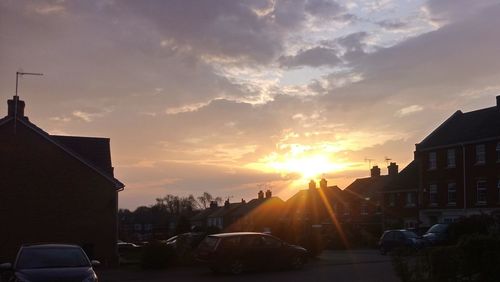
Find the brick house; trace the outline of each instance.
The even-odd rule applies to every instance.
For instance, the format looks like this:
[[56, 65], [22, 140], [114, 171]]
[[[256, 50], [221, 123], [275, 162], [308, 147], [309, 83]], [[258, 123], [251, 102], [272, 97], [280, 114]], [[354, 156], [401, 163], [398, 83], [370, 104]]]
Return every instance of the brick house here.
[[417, 198], [418, 194], [418, 181], [419, 177], [417, 163], [413, 161], [400, 171], [398, 175], [386, 183], [381, 191], [382, 199], [382, 207], [383, 229], [408, 228], [414, 228], [418, 226], [418, 202]]
[[496, 106], [468, 112], [457, 111], [421, 142], [416, 145], [415, 158], [418, 164], [419, 178], [420, 219], [425, 227], [437, 222], [452, 222], [463, 216], [481, 213], [491, 213], [500, 211], [500, 96], [496, 96]]
[[370, 171], [370, 177], [360, 178], [357, 179], [343, 190], [344, 194], [347, 199], [347, 206], [341, 217], [344, 222], [350, 222], [360, 226], [370, 226], [374, 229], [380, 229], [382, 222], [381, 213], [382, 215], [382, 201], [383, 201], [381, 192], [386, 184], [391, 180], [398, 175], [398, 165], [395, 163], [390, 163], [387, 175], [381, 175], [381, 169], [377, 166], [373, 166]]
[[117, 263], [117, 220], [118, 192], [124, 188], [124, 184], [114, 178], [111, 161], [109, 139], [50, 135], [29, 121], [24, 114], [25, 103], [16, 96], [8, 102], [8, 115], [0, 120], [0, 220], [2, 227], [0, 234], [0, 261], [12, 261], [20, 245], [27, 243], [49, 242], [76, 243], [84, 247], [90, 257], [100, 260], [105, 265]]

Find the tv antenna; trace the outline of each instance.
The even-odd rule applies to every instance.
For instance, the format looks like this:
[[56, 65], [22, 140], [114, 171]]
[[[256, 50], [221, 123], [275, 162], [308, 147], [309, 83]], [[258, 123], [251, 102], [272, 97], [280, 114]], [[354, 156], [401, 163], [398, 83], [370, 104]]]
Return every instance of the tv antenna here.
[[384, 157], [387, 167], [389, 165], [389, 161], [392, 160], [392, 159], [386, 156]]
[[40, 76], [44, 75], [41, 73], [37, 73], [25, 72], [21, 70], [16, 72], [16, 83], [14, 101], [14, 134], [16, 134], [17, 119], [18, 105], [19, 100], [18, 91], [19, 80], [19, 76], [29, 75], [36, 76]]

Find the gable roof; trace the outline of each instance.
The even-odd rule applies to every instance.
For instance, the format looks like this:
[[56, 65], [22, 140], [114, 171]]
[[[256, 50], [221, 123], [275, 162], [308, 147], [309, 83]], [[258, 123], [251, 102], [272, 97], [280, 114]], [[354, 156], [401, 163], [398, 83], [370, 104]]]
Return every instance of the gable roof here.
[[[120, 191], [126, 186], [113, 176], [113, 172], [112, 170], [110, 156], [109, 157], [109, 166], [107, 166], [106, 157], [102, 157], [94, 156], [100, 152], [93, 153], [88, 149], [83, 148], [86, 138], [82, 137], [69, 137], [65, 138], [62, 136], [52, 136], [29, 121], [27, 117], [19, 117], [15, 118], [10, 116], [7, 116], [0, 120], [0, 127], [14, 121], [25, 126], [59, 148], [72, 157], [76, 159], [100, 175], [113, 184], [116, 189]], [[104, 138], [88, 138], [93, 141], [87, 143], [92, 147], [98, 147], [102, 150]], [[71, 146], [82, 153], [83, 155], [79, 154], [72, 149]], [[109, 138], [106, 145], [108, 146], [107, 153], [109, 154]], [[64, 145], [65, 142], [68, 145]], [[90, 157], [88, 159], [84, 157]]]
[[382, 190], [385, 185], [391, 178], [387, 175], [380, 175], [382, 176], [373, 177], [359, 178], [357, 179], [347, 187], [344, 190], [344, 191], [357, 196], [364, 198], [369, 197]]
[[280, 205], [285, 204], [283, 200], [277, 197], [270, 197], [272, 198], [253, 199], [248, 202], [248, 203], [244, 204], [238, 209], [234, 212], [234, 216], [238, 217], [242, 217], [248, 214], [260, 206], [264, 204], [268, 206], [275, 205]]
[[242, 206], [246, 204], [240, 203], [230, 203], [229, 206], [223, 206], [211, 213], [206, 217], [208, 218], [223, 217], [230, 213], [235, 211]]
[[498, 107], [491, 107], [464, 113], [460, 111], [456, 112], [423, 140], [418, 144], [416, 144], [416, 150], [422, 150], [451, 145], [457, 145], [463, 143], [471, 143], [475, 141], [500, 138], [500, 111]]
[[386, 192], [406, 190], [417, 190], [419, 181], [417, 161], [413, 161], [405, 167], [401, 172], [387, 183], [383, 188], [381, 192]]

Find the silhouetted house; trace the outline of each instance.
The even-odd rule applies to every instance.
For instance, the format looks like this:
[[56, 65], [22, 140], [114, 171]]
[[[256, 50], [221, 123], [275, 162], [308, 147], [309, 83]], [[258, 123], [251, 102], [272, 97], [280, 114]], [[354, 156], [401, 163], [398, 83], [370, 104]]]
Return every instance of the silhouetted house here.
[[408, 165], [396, 176], [387, 182], [381, 191], [383, 202], [382, 200], [383, 225], [384, 229], [413, 228], [418, 227], [418, 202], [417, 198], [418, 194], [418, 186], [419, 180], [417, 162], [413, 161]]
[[382, 220], [381, 216], [382, 214], [382, 194], [380, 193], [389, 180], [398, 175], [398, 167], [395, 163], [391, 163], [388, 167], [388, 175], [381, 175], [381, 169], [377, 166], [373, 166], [370, 171], [371, 173], [370, 177], [356, 179], [356, 180], [343, 190], [347, 199], [347, 204], [341, 216], [342, 221], [366, 226], [373, 225], [377, 225], [373, 228], [381, 228]]
[[105, 264], [117, 263], [117, 220], [118, 192], [124, 188], [123, 184], [114, 178], [111, 160], [109, 139], [50, 135], [29, 121], [24, 114], [25, 103], [16, 96], [8, 102], [8, 115], [0, 120], [0, 220], [2, 227], [0, 234], [0, 261], [12, 260], [21, 244], [40, 242], [68, 242], [82, 245], [91, 257], [101, 260]]
[[286, 239], [292, 242], [303, 242], [307, 239], [303, 237], [308, 237], [312, 234], [320, 233], [327, 237], [332, 237], [339, 227], [339, 212], [344, 210], [347, 203], [344, 197], [343, 192], [338, 186], [328, 186], [326, 179], [321, 179], [319, 188], [316, 185], [316, 181], [310, 180], [308, 189], [301, 190], [286, 201], [285, 216], [285, 223], [288, 233], [286, 236], [293, 235], [292, 237]]
[[277, 197], [273, 197], [271, 191], [267, 190], [265, 195], [263, 191], [259, 191], [257, 199], [253, 199], [248, 202], [241, 205], [232, 215], [232, 224], [225, 229], [228, 231], [245, 231], [268, 232], [276, 233], [275, 232], [280, 225], [285, 203], [284, 201]]
[[[208, 222], [208, 217], [213, 213], [220, 209], [222, 207], [219, 207], [216, 201], [212, 201], [210, 204], [209, 208], [200, 211], [189, 219], [190, 223], [192, 227], [193, 228], [204, 231], [209, 227]], [[210, 225], [210, 226], [215, 225], [214, 223], [213, 225], [211, 220]]]
[[500, 96], [496, 96], [496, 106], [468, 112], [457, 111], [421, 142], [416, 145], [415, 157], [419, 165], [419, 191], [421, 199], [420, 219], [425, 226], [438, 222], [452, 222], [463, 216], [480, 213], [490, 213], [498, 211], [500, 207]]
[[246, 204], [242, 202], [240, 203], [230, 203], [229, 200], [226, 200], [223, 206], [217, 209], [211, 213], [207, 215], [207, 227], [214, 227], [221, 231], [223, 231], [230, 227], [237, 219], [235, 214], [241, 207]]

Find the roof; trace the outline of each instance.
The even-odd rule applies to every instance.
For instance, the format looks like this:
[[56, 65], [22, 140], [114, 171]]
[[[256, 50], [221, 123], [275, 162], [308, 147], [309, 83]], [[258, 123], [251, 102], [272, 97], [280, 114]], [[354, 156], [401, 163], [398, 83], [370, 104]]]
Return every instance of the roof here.
[[[17, 117], [16, 121], [30, 129], [65, 152], [102, 176], [114, 185], [117, 190], [123, 189], [126, 186], [113, 176], [113, 170], [111, 163], [109, 145], [109, 139], [105, 138], [97, 138], [93, 137], [89, 138], [85, 137], [57, 136], [50, 135], [46, 132], [32, 123], [25, 117]], [[6, 116], [0, 120], [0, 126], [4, 125], [14, 120], [14, 117]], [[107, 156], [97, 156], [100, 154], [104, 154], [107, 153]], [[94, 152], [93, 149], [99, 149]], [[88, 145], [88, 149], [84, 147]]]
[[245, 205], [242, 203], [230, 203], [229, 206], [223, 206], [211, 213], [206, 217], [222, 217], [230, 213], [235, 211], [243, 205]]
[[491, 107], [464, 113], [460, 111], [456, 112], [422, 141], [416, 145], [417, 150], [433, 149], [432, 148], [465, 143], [471, 143], [475, 141], [489, 139], [500, 138], [500, 109], [497, 107]]
[[383, 188], [382, 192], [398, 191], [405, 190], [417, 190], [419, 181], [417, 161], [413, 161], [405, 167], [401, 172], [387, 183]]
[[195, 221], [204, 220], [209, 217], [208, 216], [216, 211], [222, 207], [220, 207], [214, 208], [207, 208], [198, 213], [192, 217], [191, 216], [190, 221]]
[[283, 200], [277, 197], [270, 197], [272, 198], [253, 199], [247, 203], [243, 205], [233, 213], [237, 217], [245, 216], [258, 207], [263, 204], [269, 205], [274, 204], [272, 205], [280, 204], [284, 204]]
[[67, 148], [71, 149], [72, 151], [90, 162], [97, 167], [110, 175], [113, 175], [113, 169], [111, 161], [110, 142], [110, 138], [85, 137], [52, 135], [50, 136], [56, 139], [56, 140]]
[[[315, 197], [309, 197], [311, 194], [311, 191], [318, 192], [322, 192], [322, 193], [326, 198], [330, 200], [335, 197], [340, 198], [338, 197], [342, 197], [342, 191], [339, 187], [335, 185], [336, 186], [329, 186], [325, 188], [320, 187], [314, 190], [306, 189], [301, 190], [297, 192], [297, 193], [287, 200], [287, 204], [291, 204], [300, 201], [305, 198], [312, 198], [313, 201], [317, 198]], [[316, 193], [311, 195], [313, 195], [313, 196], [317, 194]]]
[[352, 194], [363, 197], [369, 197], [382, 190], [382, 189], [386, 184], [392, 178], [387, 175], [381, 175], [381, 176], [361, 178], [357, 179], [347, 187], [343, 190], [346, 192], [350, 192]]
[[79, 246], [71, 244], [53, 244], [39, 243], [35, 243], [33, 244], [28, 244], [22, 245], [22, 248], [38, 249], [45, 248], [80, 248]]

